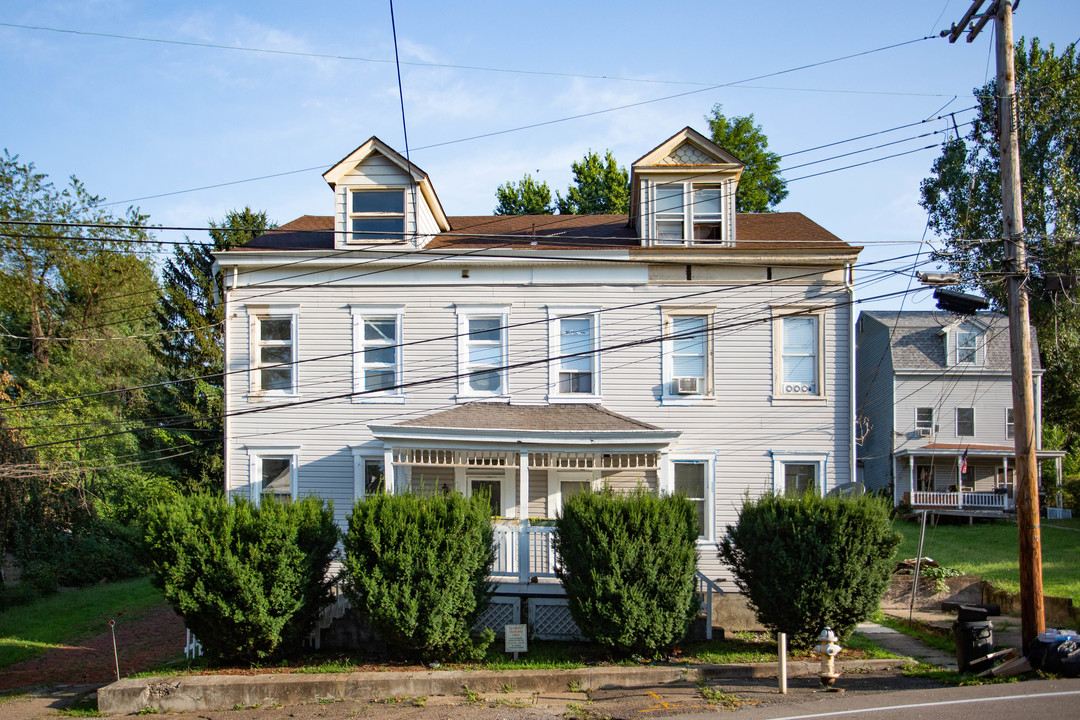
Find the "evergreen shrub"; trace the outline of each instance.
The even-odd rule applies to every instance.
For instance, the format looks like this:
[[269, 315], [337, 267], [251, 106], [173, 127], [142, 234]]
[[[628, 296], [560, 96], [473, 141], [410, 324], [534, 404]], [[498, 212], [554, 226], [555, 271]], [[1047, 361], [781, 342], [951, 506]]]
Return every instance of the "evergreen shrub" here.
[[822, 497], [813, 492], [792, 496], [770, 495], [745, 500], [736, 525], [727, 527], [727, 535], [720, 545], [720, 557], [732, 570], [736, 585], [745, 593], [760, 622], [772, 631], [786, 633], [793, 648], [813, 647], [821, 630], [828, 625], [842, 638], [876, 611], [889, 582], [893, 553], [901, 538], [889, 522], [889, 504], [882, 498], [869, 494], [856, 498]]
[[155, 584], [203, 645], [204, 652], [211, 661], [254, 661], [297, 648], [317, 620], [319, 611], [330, 601], [328, 570], [340, 534], [333, 520], [332, 505], [310, 496], [290, 505], [267, 499], [258, 507], [243, 499], [230, 500], [219, 494], [198, 494], [166, 500], [151, 507], [146, 514], [146, 556]]
[[567, 593], [570, 611], [581, 632], [602, 646], [617, 653], [652, 656], [682, 640], [701, 606], [695, 594], [695, 574], [697, 566], [696, 542], [699, 532], [694, 505], [682, 495], [658, 497], [641, 489], [630, 494], [617, 494], [609, 490], [583, 493], [564, 499], [563, 511], [556, 523], [555, 547], [559, 558], [559, 576]]
[[376, 494], [356, 503], [350, 515], [344, 542], [347, 591], [354, 607], [360, 610], [394, 651], [424, 660], [479, 659], [495, 636], [490, 631], [475, 639], [471, 631], [479, 614], [487, 607], [492, 589], [487, 577], [494, 558], [493, 535], [488, 498], [480, 494], [468, 499], [455, 492], [431, 496]]

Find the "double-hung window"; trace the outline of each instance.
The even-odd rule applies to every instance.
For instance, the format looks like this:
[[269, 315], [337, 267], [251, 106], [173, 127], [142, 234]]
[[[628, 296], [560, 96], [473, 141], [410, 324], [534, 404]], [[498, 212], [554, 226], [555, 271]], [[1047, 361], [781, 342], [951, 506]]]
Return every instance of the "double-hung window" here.
[[507, 377], [509, 308], [505, 306], [458, 306], [458, 395], [464, 397], [487, 397], [504, 396], [508, 394]]
[[774, 320], [774, 394], [786, 397], [824, 397], [823, 347], [824, 333], [824, 316], [820, 314], [801, 314], [779, 317]]
[[596, 401], [600, 396], [598, 311], [594, 308], [549, 308], [549, 354], [551, 359], [549, 365], [549, 399], [555, 401]]
[[691, 400], [712, 395], [712, 347], [710, 329], [710, 316], [707, 309], [665, 311], [662, 316], [663, 340], [662, 345], [663, 399], [665, 403], [675, 403], [679, 400]]
[[934, 432], [934, 407], [919, 407], [915, 409], [915, 428], [917, 433], [924, 436], [928, 436]]
[[985, 342], [984, 333], [974, 326], [970, 325], [960, 325], [954, 330], [955, 340], [955, 362], [959, 365], [982, 365], [985, 351], [984, 342]]
[[352, 242], [370, 242], [403, 241], [405, 229], [405, 191], [401, 189], [354, 189], [349, 191], [349, 214], [350, 237]]
[[672, 463], [673, 471], [673, 492], [687, 498], [695, 507], [699, 528], [699, 540], [711, 540], [713, 536], [712, 525], [712, 463], [704, 458], [694, 460], [676, 460]]
[[1015, 428], [1013, 408], [1005, 408], [1005, 434], [1007, 439], [1014, 439], [1015, 435]]
[[297, 496], [297, 470], [299, 449], [295, 447], [277, 447], [273, 448], [248, 448], [251, 501], [257, 505], [268, 500], [272, 500], [287, 503], [293, 502]]
[[279, 396], [294, 396], [298, 394], [297, 377], [297, 342], [298, 308], [294, 306], [248, 306], [249, 326], [249, 354], [250, 360], [249, 399]]
[[350, 306], [353, 322], [353, 336], [354, 402], [403, 402], [405, 397], [402, 385], [402, 342], [403, 306]]
[[787, 451], [773, 451], [773, 492], [789, 495], [795, 495], [809, 493], [825, 494], [825, 486], [827, 455], [820, 453], [807, 453]]
[[956, 408], [956, 436], [975, 436], [975, 412], [974, 408]]
[[723, 239], [722, 226], [722, 186], [679, 182], [659, 182], [654, 187], [654, 237], [658, 244], [688, 244], [697, 241], [717, 241]]

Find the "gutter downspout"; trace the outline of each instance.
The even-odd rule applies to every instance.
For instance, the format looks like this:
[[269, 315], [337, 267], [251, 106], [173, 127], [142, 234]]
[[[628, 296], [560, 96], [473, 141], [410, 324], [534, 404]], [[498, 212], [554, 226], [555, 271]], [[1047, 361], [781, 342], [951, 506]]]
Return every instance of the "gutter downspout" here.
[[849, 300], [849, 331], [848, 335], [849, 351], [849, 423], [848, 430], [850, 437], [849, 477], [847, 482], [855, 482], [857, 478], [857, 442], [856, 423], [857, 419], [856, 392], [856, 344], [853, 276], [853, 266], [850, 262], [845, 267], [845, 286]]

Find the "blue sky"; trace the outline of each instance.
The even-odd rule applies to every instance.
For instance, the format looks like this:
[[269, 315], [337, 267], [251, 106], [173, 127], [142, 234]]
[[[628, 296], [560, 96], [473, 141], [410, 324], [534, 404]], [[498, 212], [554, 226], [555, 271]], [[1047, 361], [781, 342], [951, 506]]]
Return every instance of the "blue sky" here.
[[[589, 150], [611, 150], [625, 166], [687, 124], [707, 133], [704, 117], [717, 102], [728, 115], [754, 114], [787, 167], [910, 137], [906, 142], [788, 171], [788, 179], [940, 143], [943, 137], [944, 120], [814, 152], [792, 153], [956, 111], [958, 123], [971, 118], [972, 91], [994, 74], [991, 30], [970, 44], [935, 37], [966, 11], [970, 0], [912, 0], [904, 4], [877, 2], [560, 2], [397, 2], [395, 9], [409, 142], [413, 161], [429, 173], [448, 215], [490, 214], [497, 185], [530, 172], [565, 192], [572, 162]], [[404, 145], [388, 2], [148, 2], [45, 0], [0, 4], [0, 71], [8, 99], [0, 116], [0, 144], [60, 182], [72, 173], [109, 201], [124, 201], [281, 173], [279, 177], [136, 201], [156, 225], [200, 226], [246, 204], [282, 223], [304, 214], [330, 214], [332, 197], [320, 173], [374, 134], [403, 152]], [[927, 220], [918, 203], [918, 187], [938, 153], [934, 148], [790, 183], [790, 195], [777, 209], [802, 212], [845, 240], [865, 247], [862, 263], [915, 254]], [[1080, 39], [1080, 4], [1072, 0], [1022, 0], [1015, 16], [1015, 34], [1062, 46]], [[864, 297], [907, 287], [900, 275], [859, 290]], [[903, 43], [898, 47], [747, 82], [739, 81]], [[928, 291], [906, 300], [905, 308], [931, 308]], [[635, 106], [522, 130], [516, 128], [630, 105]], [[251, 52], [174, 43], [235, 46], [280, 52]], [[169, 40], [175, 43], [147, 42], [85, 33]], [[899, 298], [872, 305], [899, 308]], [[910, 258], [878, 266], [901, 268]]]

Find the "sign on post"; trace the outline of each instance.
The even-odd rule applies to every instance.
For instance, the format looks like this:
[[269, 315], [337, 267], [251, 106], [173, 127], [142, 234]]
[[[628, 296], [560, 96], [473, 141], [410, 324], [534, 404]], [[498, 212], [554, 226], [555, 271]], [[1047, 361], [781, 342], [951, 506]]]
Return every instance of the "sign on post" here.
[[516, 625], [504, 625], [504, 632], [505, 652], [514, 654], [514, 660], [517, 661], [519, 652], [527, 652], [527, 624], [518, 624]]

